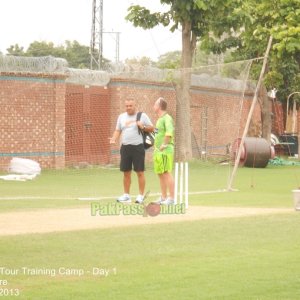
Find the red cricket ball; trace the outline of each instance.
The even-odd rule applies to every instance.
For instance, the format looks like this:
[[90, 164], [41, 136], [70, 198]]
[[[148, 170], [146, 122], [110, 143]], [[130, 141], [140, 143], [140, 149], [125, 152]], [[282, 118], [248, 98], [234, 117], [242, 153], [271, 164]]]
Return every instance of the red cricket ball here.
[[150, 203], [145, 207], [146, 209], [147, 214], [153, 217], [158, 215], [159, 214], [161, 209], [160, 204], [156, 203]]

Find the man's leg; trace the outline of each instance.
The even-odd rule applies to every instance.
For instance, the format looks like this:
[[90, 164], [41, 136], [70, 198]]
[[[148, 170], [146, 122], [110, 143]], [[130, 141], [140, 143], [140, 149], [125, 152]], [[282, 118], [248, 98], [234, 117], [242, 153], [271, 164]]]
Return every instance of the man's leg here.
[[[172, 174], [173, 173], [167, 172], [164, 173], [159, 175], [161, 186], [162, 198], [160, 202], [160, 204], [165, 205], [169, 205], [174, 204], [174, 180]], [[167, 197], [167, 191], [169, 191], [169, 197]]]
[[145, 189], [145, 186], [146, 182], [144, 173], [145, 167], [145, 150], [143, 144], [138, 145], [134, 146], [132, 155], [133, 157], [133, 166], [134, 170], [136, 173], [138, 178], [139, 194], [136, 199], [136, 203], [142, 203], [143, 201], [143, 197]]
[[174, 179], [172, 173], [168, 172], [164, 174], [166, 174], [166, 179], [169, 192], [170, 197], [173, 201], [174, 200], [175, 190], [174, 192], [175, 188], [175, 184]]
[[163, 174], [158, 174], [160, 182], [161, 194], [162, 199], [166, 199], [167, 197], [167, 187], [168, 187], [166, 179], [167, 179], [166, 174], [167, 173], [161, 173]]
[[142, 172], [136, 172], [138, 179], [139, 193], [140, 195], [144, 195], [145, 187], [145, 179], [144, 172], [140, 171]]
[[123, 174], [124, 174], [123, 178], [123, 182], [124, 192], [126, 194], [130, 194], [131, 178], [131, 171], [124, 171]]

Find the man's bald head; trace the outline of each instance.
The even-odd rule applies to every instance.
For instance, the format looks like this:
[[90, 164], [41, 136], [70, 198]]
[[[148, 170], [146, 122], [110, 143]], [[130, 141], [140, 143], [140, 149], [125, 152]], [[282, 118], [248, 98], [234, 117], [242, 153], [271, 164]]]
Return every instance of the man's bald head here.
[[155, 104], [157, 107], [164, 111], [168, 110], [167, 109], [167, 103], [163, 97], [160, 97], [156, 100]]

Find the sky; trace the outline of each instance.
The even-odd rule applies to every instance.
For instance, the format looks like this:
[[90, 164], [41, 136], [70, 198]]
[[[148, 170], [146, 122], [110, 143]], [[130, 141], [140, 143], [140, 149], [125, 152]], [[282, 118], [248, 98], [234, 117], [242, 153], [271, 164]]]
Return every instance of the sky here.
[[[0, 51], [6, 55], [6, 49], [13, 45], [17, 44], [27, 49], [30, 44], [34, 41], [40, 41], [53, 42], [55, 46], [62, 45], [67, 40], [71, 41], [75, 40], [84, 45], [89, 46], [91, 38], [92, 18], [92, 0], [0, 0], [0, 26], [1, 30], [0, 47]], [[162, 6], [159, 0], [103, 0], [103, 26], [104, 32], [120, 32], [119, 55], [120, 60], [123, 61], [127, 58], [140, 58], [145, 56], [155, 60], [161, 55], [167, 52], [181, 49], [181, 34], [178, 30], [174, 33], [170, 32], [168, 28], [161, 26], [151, 30], [144, 30], [140, 28], [135, 28], [131, 23], [126, 21], [125, 18], [128, 6], [138, 4], [146, 7], [154, 12], [166, 10], [169, 6]], [[108, 59], [115, 61], [116, 57], [116, 33], [103, 33], [103, 56]]]

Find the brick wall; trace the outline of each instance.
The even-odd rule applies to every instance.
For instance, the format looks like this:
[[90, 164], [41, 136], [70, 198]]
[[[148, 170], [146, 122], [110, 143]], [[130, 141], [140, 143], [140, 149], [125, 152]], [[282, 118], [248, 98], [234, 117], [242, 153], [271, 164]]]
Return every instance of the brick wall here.
[[64, 142], [65, 138], [64, 124], [65, 120], [65, 77], [61, 76], [45, 74], [36, 75], [28, 74], [19, 74], [1, 73], [0, 80], [0, 117], [1, 123], [0, 138], [0, 168], [6, 169], [12, 157], [21, 157], [33, 159], [39, 161], [43, 167], [48, 167], [63, 168], [65, 162], [64, 158], [65, 146]]
[[[168, 110], [176, 121], [176, 93], [173, 84], [166, 83], [162, 84], [137, 80], [116, 78], [112, 79], [106, 87], [100, 87], [65, 83], [65, 77], [61, 76], [48, 74], [44, 75], [0, 73], [0, 116], [1, 120], [0, 163], [0, 169], [6, 169], [12, 156], [31, 158], [40, 162], [43, 168], [61, 168], [82, 163], [93, 164], [119, 163], [119, 145], [110, 145], [108, 139], [114, 131], [118, 115], [125, 111], [124, 101], [129, 98], [137, 99], [138, 110], [146, 112], [154, 123], [158, 120], [153, 111], [153, 104], [158, 97], [164, 97], [168, 102]], [[216, 153], [224, 153], [227, 149], [228, 143], [232, 143], [237, 137], [241, 135], [253, 96], [251, 93], [246, 94], [245, 99], [241, 107], [240, 95], [233, 91], [191, 87], [191, 123], [193, 135], [192, 139], [194, 155], [199, 156], [205, 145], [205, 140], [209, 140], [210, 151]], [[260, 110], [258, 104], [254, 113], [254, 120], [260, 123]], [[276, 109], [276, 115], [280, 120], [282, 108], [277, 104]], [[151, 160], [152, 150], [148, 150], [147, 155], [147, 160]], [[208, 118], [205, 126], [205, 117]]]
[[[242, 94], [235, 91], [218, 89], [198, 88], [193, 87], [192, 92], [191, 114], [193, 154], [196, 157], [204, 155], [226, 155], [229, 150], [230, 145], [239, 137], [242, 135], [252, 99], [252, 94], [246, 94], [243, 102]], [[257, 106], [255, 110], [253, 118], [255, 119], [260, 118], [259, 113], [259, 107]]]

